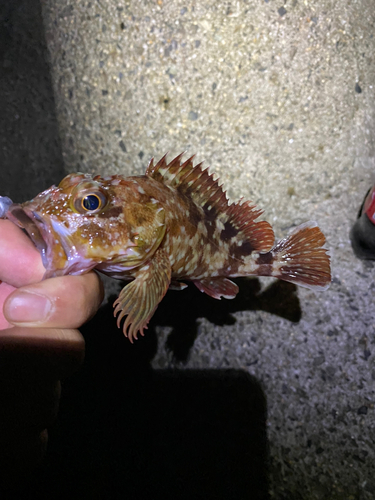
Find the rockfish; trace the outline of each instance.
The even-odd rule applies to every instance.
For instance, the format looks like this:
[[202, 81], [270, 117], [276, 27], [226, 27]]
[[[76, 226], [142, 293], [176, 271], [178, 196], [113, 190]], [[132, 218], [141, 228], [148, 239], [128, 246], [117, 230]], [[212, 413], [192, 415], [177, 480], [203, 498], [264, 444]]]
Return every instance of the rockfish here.
[[0, 214], [26, 230], [41, 254], [46, 271], [44, 278], [82, 274], [95, 269], [114, 278], [129, 281], [120, 293], [114, 304], [118, 327], [125, 316], [123, 332], [132, 342], [139, 332], [143, 334], [158, 305], [169, 288], [181, 290], [186, 287], [185, 280], [192, 281], [198, 289], [216, 299], [233, 299], [238, 292], [238, 287], [229, 277], [258, 276], [271, 276], [314, 289], [326, 289], [331, 280], [330, 259], [324, 247], [325, 237], [315, 223], [305, 223], [294, 229], [288, 237], [274, 244], [274, 231], [267, 221], [256, 221], [262, 212], [248, 201], [229, 203], [225, 191], [202, 164], [193, 166], [193, 156], [182, 163], [182, 153], [167, 164], [166, 155], [155, 164], [152, 158], [144, 175], [128, 177], [117, 175], [105, 176], [74, 173], [65, 177], [58, 186], [53, 186], [23, 204], [13, 204], [6, 198], [0, 199]]

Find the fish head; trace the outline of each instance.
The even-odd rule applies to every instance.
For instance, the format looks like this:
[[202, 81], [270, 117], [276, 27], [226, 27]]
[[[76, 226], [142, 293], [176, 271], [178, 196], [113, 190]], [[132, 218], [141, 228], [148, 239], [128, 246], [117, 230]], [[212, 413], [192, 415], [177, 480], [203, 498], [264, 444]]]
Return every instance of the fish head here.
[[70, 274], [82, 274], [96, 267], [104, 272], [108, 269], [109, 274], [113, 268], [117, 273], [125, 272], [138, 266], [150, 257], [162, 240], [165, 231], [164, 218], [164, 209], [152, 198], [144, 199], [144, 191], [137, 186], [135, 181], [128, 180], [118, 176], [104, 177], [75, 173], [65, 177], [58, 186], [53, 186], [37, 195], [34, 199], [24, 203], [11, 205], [6, 216], [26, 231], [41, 254], [46, 271], [45, 278]]

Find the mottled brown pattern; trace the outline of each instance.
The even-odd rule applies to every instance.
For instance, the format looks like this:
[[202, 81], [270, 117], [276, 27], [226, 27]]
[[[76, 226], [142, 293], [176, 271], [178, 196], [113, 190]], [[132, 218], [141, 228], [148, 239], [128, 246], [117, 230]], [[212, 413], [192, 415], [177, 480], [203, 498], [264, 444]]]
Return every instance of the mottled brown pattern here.
[[[224, 190], [201, 165], [193, 166], [192, 157], [182, 163], [180, 155], [167, 164], [165, 156], [156, 164], [151, 160], [145, 175], [126, 178], [120, 176], [92, 177], [88, 174], [70, 174], [56, 187], [52, 187], [21, 206], [29, 219], [28, 231], [35, 241], [44, 238], [47, 248], [44, 259], [47, 277], [86, 272], [95, 267], [111, 276], [132, 281], [124, 289], [116, 302], [116, 312], [127, 317], [123, 331], [131, 339], [143, 332], [157, 305], [163, 297], [171, 282], [178, 285], [176, 280], [191, 279], [200, 290], [216, 298], [234, 298], [238, 288], [228, 277], [252, 275], [271, 275], [300, 284], [324, 287], [330, 282], [330, 260], [323, 247], [325, 240], [319, 229], [306, 224], [274, 247], [274, 234], [269, 222], [256, 221], [262, 212], [248, 201], [229, 204]], [[106, 198], [103, 210], [91, 211], [73, 201], [99, 191]], [[22, 225], [22, 211], [12, 219]], [[13, 206], [13, 215], [20, 212]]]
[[274, 259], [274, 257], [272, 253], [271, 252], [267, 252], [269, 253], [259, 254], [256, 261], [257, 265], [261, 266], [262, 265], [269, 265], [273, 263]]
[[246, 241], [240, 245], [236, 244], [236, 242], [235, 242], [230, 246], [229, 251], [230, 255], [237, 259], [240, 259], [250, 254], [254, 251], [254, 249], [250, 242]]
[[103, 212], [99, 213], [99, 217], [102, 218], [106, 219], [111, 218], [116, 218], [123, 212], [123, 208], [120, 206], [116, 207], [112, 207], [108, 210], [104, 210]]
[[238, 235], [239, 231], [230, 221], [226, 221], [224, 225], [224, 228], [221, 233], [221, 239], [225, 242], [227, 242]]
[[272, 273], [272, 266], [274, 262], [275, 258], [271, 252], [270, 252], [263, 254], [259, 254], [256, 260], [256, 263], [258, 267], [259, 274], [260, 276], [264, 276], [271, 275]]

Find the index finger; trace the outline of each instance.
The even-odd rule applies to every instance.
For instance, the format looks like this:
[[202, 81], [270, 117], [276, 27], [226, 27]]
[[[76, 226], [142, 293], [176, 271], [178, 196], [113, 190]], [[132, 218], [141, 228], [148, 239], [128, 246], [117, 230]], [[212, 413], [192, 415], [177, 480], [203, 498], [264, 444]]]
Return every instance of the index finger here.
[[31, 240], [25, 235], [21, 229], [11, 222], [7, 220], [0, 220], [0, 280], [5, 282], [17, 288], [21, 286], [39, 282], [43, 277], [45, 271], [39, 251], [35, 247]]

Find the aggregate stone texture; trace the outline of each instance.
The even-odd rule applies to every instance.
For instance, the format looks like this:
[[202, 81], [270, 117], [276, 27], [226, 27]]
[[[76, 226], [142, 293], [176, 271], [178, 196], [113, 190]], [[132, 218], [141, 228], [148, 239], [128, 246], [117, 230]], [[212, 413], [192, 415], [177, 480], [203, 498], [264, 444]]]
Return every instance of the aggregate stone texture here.
[[[203, 308], [186, 310], [186, 293], [181, 291], [181, 312], [192, 317], [197, 331], [187, 353], [180, 354], [171, 341], [173, 333], [166, 308], [157, 328], [157, 350], [152, 362], [153, 369], [234, 369], [247, 371], [259, 381], [267, 399], [270, 458], [270, 498], [290, 500], [331, 499], [371, 499], [375, 497], [375, 363], [374, 264], [357, 260], [351, 250], [348, 234], [367, 189], [375, 182], [374, 163], [375, 103], [375, 13], [373, 0], [226, 1], [148, 1], [102, 0], [98, 1], [41, 1], [63, 154], [66, 170], [102, 173], [143, 174], [150, 157], [185, 152], [196, 155], [223, 181], [231, 200], [247, 197], [264, 209], [264, 217], [272, 223], [278, 238], [285, 236], [289, 229], [307, 220], [316, 220], [326, 235], [332, 257], [333, 281], [329, 290], [320, 294], [306, 289], [278, 288], [270, 278], [240, 284], [254, 300], [247, 309], [240, 300], [218, 303], [232, 320], [211, 318]], [[288, 299], [281, 308], [277, 305], [286, 292]], [[263, 298], [272, 296], [273, 304]]]

